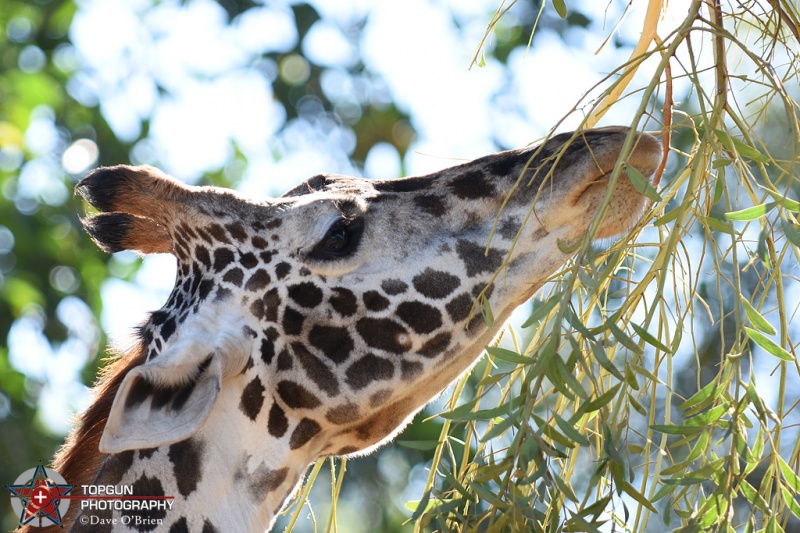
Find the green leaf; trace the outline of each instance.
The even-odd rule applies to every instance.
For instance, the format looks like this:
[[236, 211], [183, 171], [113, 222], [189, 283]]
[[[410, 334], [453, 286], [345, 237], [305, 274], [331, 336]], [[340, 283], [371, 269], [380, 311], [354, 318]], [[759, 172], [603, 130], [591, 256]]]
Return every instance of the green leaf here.
[[598, 342], [591, 342], [590, 345], [595, 358], [601, 366], [619, 380], [624, 382], [624, 377], [620, 371], [620, 370], [615, 367], [612, 362], [607, 356], [604, 347]]
[[761, 153], [759, 150], [739, 139], [731, 136], [726, 132], [721, 130], [715, 129], [715, 132], [722, 145], [729, 151], [737, 153], [742, 157], [746, 157], [757, 163], [766, 163], [770, 161], [770, 158]]
[[654, 431], [674, 435], [689, 435], [701, 432], [706, 428], [700, 427], [696, 427], [681, 425], [651, 425], [650, 428]]
[[587, 239], [586, 234], [572, 243], [571, 243], [560, 240], [562, 239], [557, 239], [557, 246], [561, 252], [565, 254], [572, 255], [584, 246]]
[[781, 491], [785, 502], [790, 510], [796, 517], [800, 518], [800, 506], [791, 492], [785, 487], [781, 487]]
[[781, 222], [782, 229], [787, 239], [795, 246], [800, 247], [800, 231], [796, 228], [798, 227], [782, 217]]
[[626, 493], [639, 503], [645, 507], [652, 512], [657, 514], [658, 511], [653, 505], [645, 496], [629, 483], [626, 481], [623, 486], [623, 491]]
[[482, 313], [485, 323], [488, 328], [492, 328], [495, 321], [493, 313], [490, 305], [489, 300], [486, 296], [481, 296]]
[[780, 469], [784, 479], [787, 485], [792, 489], [795, 494], [800, 493], [800, 478], [795, 472], [779, 454], [777, 457], [779, 464]]
[[653, 224], [655, 226], [659, 226], [664, 225], [676, 219], [680, 212], [680, 208], [676, 207], [663, 215], [654, 221]]
[[758, 219], [763, 216], [777, 204], [774, 202], [768, 202], [770, 203], [756, 205], [742, 210], [725, 213], [725, 217], [729, 220], [746, 221]]
[[748, 337], [770, 354], [782, 360], [793, 361], [796, 359], [783, 348], [779, 345], [761, 333], [751, 328], [743, 327]]
[[639, 192], [654, 202], [658, 202], [662, 200], [662, 198], [657, 191], [652, 185], [649, 179], [636, 168], [631, 165], [626, 165], [625, 169], [630, 180], [638, 192]]
[[697, 405], [700, 405], [707, 402], [709, 403], [721, 394], [721, 392], [726, 388], [715, 381], [711, 381], [707, 385], [703, 387], [696, 393], [680, 405], [677, 407], [681, 410], [687, 410]]
[[749, 503], [753, 504], [765, 512], [771, 512], [771, 507], [751, 484], [746, 481], [747, 480], [742, 479], [739, 484], [738, 490], [742, 493]]
[[563, 19], [567, 19], [567, 8], [565, 4], [564, 0], [552, 0], [553, 5], [555, 9], [559, 16]]
[[616, 395], [622, 383], [618, 383], [610, 389], [592, 401], [581, 404], [579, 411], [581, 413], [589, 413], [598, 410], [608, 404]]
[[522, 324], [521, 328], [526, 328], [544, 319], [544, 318], [561, 300], [561, 293], [552, 296], [540, 304], [536, 305], [533, 311], [527, 320]]
[[790, 211], [796, 212], [800, 212], [800, 202], [793, 200], [782, 195], [772, 190], [762, 186], [761, 188], [767, 192], [776, 202], [784, 208]]
[[606, 322], [606, 326], [611, 332], [614, 337], [624, 346], [636, 354], [641, 354], [642, 350], [632, 338], [626, 334], [611, 320]]
[[567, 479], [564, 479], [560, 476], [557, 475], [552, 478], [554, 480], [560, 491], [563, 494], [570, 500], [573, 502], [578, 503], [579, 501]]
[[746, 314], [752, 325], [762, 332], [772, 335], [776, 333], [774, 326], [761, 315], [742, 294], [740, 295], [740, 299]]
[[663, 352], [668, 353], [672, 353], [671, 349], [667, 347], [663, 344], [657, 339], [653, 336], [644, 328], [636, 323], [630, 322], [629, 324], [644, 341], [653, 346], [657, 349]]
[[564, 362], [560, 357], [555, 357], [553, 360], [556, 370], [560, 376], [568, 386], [570, 390], [574, 392], [581, 398], [588, 401], [589, 395], [574, 375], [567, 367]]
[[713, 217], [709, 216], [705, 216], [699, 215], [698, 218], [707, 226], [711, 229], [719, 232], [734, 235], [735, 231], [730, 221], [723, 221]]
[[477, 399], [457, 407], [451, 411], [439, 414], [444, 418], [464, 421], [475, 420], [485, 420], [494, 418], [498, 416], [508, 416], [514, 410], [524, 403], [525, 398], [521, 396], [515, 398], [508, 402], [497, 407], [476, 411], [472, 411], [476, 403]]
[[496, 347], [486, 347], [487, 353], [491, 355], [494, 359], [498, 359], [513, 364], [530, 364], [534, 361], [531, 357], [525, 356], [504, 348]]
[[588, 439], [583, 435], [571, 424], [565, 420], [555, 412], [553, 412], [553, 416], [558, 426], [561, 430], [568, 438], [582, 446], [589, 446], [590, 443]]

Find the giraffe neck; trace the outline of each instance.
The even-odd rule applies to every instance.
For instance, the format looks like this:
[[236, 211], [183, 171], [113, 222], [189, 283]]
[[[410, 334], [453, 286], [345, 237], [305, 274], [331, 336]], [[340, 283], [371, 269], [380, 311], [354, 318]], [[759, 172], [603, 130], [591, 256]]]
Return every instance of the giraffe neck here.
[[[298, 484], [304, 471], [319, 452], [311, 446], [292, 451], [287, 442], [234, 422], [238, 419], [240, 396], [233, 392], [247, 384], [237, 383], [241, 376], [226, 381], [217, 406], [202, 427], [190, 439], [156, 448], [129, 451], [105, 456], [91, 484], [130, 487], [135, 496], [174, 497], [165, 509], [132, 512], [85, 508], [76, 518], [74, 531], [93, 531], [100, 518], [107, 523], [140, 523], [158, 526], [156, 531], [181, 531], [185, 527], [189, 531], [222, 531], [263, 532], [271, 526], [277, 513]], [[271, 421], [273, 425], [297, 426], [298, 422], [285, 418]]]

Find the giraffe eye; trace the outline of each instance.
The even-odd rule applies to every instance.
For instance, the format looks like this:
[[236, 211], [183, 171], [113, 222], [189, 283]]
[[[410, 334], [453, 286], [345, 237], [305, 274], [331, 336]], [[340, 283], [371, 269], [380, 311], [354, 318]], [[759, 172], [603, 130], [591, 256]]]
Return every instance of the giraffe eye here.
[[323, 238], [314, 248], [311, 252], [310, 256], [315, 259], [326, 260], [332, 260], [342, 258], [351, 254], [356, 250], [363, 232], [363, 219], [359, 217], [351, 220], [345, 219], [340, 219], [333, 223]]

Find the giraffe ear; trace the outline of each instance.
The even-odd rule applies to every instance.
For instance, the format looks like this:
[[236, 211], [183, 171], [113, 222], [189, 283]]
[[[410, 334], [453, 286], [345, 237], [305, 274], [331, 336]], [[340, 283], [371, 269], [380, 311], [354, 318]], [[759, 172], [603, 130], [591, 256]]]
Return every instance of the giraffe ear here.
[[198, 365], [176, 364], [168, 354], [162, 354], [155, 359], [131, 370], [121, 384], [114, 401], [98, 448], [104, 453], [118, 453], [126, 450], [150, 448], [182, 441], [194, 434], [207, 418], [218, 397], [222, 382], [222, 367], [218, 357], [210, 355]]

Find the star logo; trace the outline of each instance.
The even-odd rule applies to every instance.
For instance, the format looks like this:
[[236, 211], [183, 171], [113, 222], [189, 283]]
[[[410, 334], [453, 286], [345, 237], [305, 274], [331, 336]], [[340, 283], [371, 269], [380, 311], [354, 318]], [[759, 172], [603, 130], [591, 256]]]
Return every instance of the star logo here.
[[[13, 485], [6, 487], [11, 493], [12, 507], [19, 517], [19, 525], [43, 526], [42, 520], [46, 519], [57, 526], [62, 524], [62, 514], [66, 513], [69, 505], [69, 498], [64, 498], [73, 488], [55, 471], [48, 472], [40, 463], [36, 468], [28, 470], [19, 476]], [[31, 523], [38, 518], [38, 524]]]

